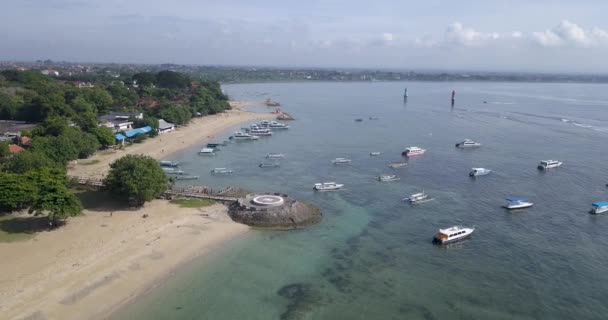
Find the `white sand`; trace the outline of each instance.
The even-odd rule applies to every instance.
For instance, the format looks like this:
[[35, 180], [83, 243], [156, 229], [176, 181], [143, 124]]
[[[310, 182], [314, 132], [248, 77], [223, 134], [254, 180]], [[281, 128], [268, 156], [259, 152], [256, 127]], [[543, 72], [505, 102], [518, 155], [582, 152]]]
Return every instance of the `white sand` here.
[[[226, 208], [220, 204], [201, 209], [180, 208], [162, 200], [154, 200], [138, 210], [114, 211], [111, 216], [108, 210], [85, 211], [82, 216], [70, 219], [67, 225], [56, 230], [37, 234], [33, 239], [22, 242], [0, 243], [0, 319], [26, 319], [30, 320], [53, 319], [63, 320], [101, 318], [156, 284], [179, 266], [214, 249], [232, 239], [248, 232], [248, 227], [234, 222], [228, 217]], [[272, 114], [251, 113], [233, 109], [227, 113], [193, 120], [191, 124], [178, 130], [130, 147], [126, 150], [94, 155], [90, 160], [99, 162], [87, 165], [78, 164], [69, 169], [69, 174], [87, 177], [103, 177], [107, 172], [111, 162], [127, 154], [144, 154], [159, 159], [169, 159], [173, 153], [194, 145], [202, 145], [219, 133], [244, 122], [275, 118]], [[254, 103], [236, 103], [236, 107], [258, 104]], [[148, 218], [141, 218], [144, 213], [149, 214]]]
[[[0, 319], [87, 319], [104, 316], [152, 286], [181, 264], [208, 253], [225, 242], [247, 232], [248, 226], [235, 223], [229, 218], [222, 204], [200, 209], [181, 208], [162, 200], [156, 200], [149, 203], [142, 209], [135, 211], [114, 211], [111, 217], [109, 212], [86, 212], [83, 216], [70, 219], [67, 225], [57, 230], [41, 233], [31, 240], [13, 243], [0, 243]], [[147, 213], [150, 217], [142, 218], [142, 213]]]

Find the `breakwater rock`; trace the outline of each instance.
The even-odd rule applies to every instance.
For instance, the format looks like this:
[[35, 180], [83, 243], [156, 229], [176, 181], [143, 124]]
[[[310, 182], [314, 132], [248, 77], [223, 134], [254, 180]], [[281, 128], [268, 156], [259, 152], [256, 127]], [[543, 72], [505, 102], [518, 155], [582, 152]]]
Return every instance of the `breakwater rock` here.
[[229, 206], [229, 214], [232, 220], [257, 228], [282, 229], [288, 229], [299, 228], [318, 223], [322, 220], [322, 214], [319, 208], [296, 200], [285, 194], [275, 193], [253, 193], [240, 198]]

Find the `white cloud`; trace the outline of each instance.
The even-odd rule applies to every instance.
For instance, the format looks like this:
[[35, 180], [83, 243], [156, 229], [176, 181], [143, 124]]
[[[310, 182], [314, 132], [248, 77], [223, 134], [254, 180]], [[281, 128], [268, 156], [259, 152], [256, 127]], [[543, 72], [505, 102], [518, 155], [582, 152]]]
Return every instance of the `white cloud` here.
[[389, 43], [393, 41], [394, 37], [392, 33], [383, 33], [382, 36], [382, 38], [385, 43]]
[[596, 47], [608, 44], [608, 32], [602, 29], [596, 27], [591, 30], [584, 30], [583, 28], [576, 24], [567, 20], [563, 20], [556, 27], [540, 32], [533, 32], [532, 37], [536, 42], [538, 44], [544, 47], [569, 46], [586, 48], [591, 47]]
[[459, 22], [455, 22], [447, 27], [444, 35], [444, 39], [445, 43], [463, 46], [477, 46], [485, 44], [488, 41], [496, 40], [502, 37], [498, 33], [494, 32], [489, 32], [489, 33], [477, 31], [471, 28], [465, 27]]

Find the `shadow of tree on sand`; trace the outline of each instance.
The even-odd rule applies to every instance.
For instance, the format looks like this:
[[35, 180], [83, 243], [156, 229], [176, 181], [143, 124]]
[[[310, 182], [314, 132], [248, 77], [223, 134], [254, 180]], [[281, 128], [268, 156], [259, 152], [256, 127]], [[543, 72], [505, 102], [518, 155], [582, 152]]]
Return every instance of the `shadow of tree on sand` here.
[[103, 191], [80, 190], [75, 193], [78, 198], [81, 202], [84, 209], [95, 212], [129, 211], [135, 211], [140, 208], [135, 207], [131, 207], [127, 202], [112, 195], [107, 192]]
[[50, 230], [49, 219], [45, 216], [30, 216], [28, 217], [17, 217], [0, 221], [0, 230], [4, 231], [4, 232], [13, 234], [18, 233], [33, 234], [38, 232]]

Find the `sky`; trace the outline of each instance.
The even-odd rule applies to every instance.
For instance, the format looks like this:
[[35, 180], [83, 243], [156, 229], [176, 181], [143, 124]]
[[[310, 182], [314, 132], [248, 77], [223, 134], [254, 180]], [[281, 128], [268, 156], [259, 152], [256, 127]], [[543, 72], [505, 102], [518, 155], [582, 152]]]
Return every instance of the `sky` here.
[[608, 1], [602, 0], [430, 0], [420, 1], [308, 0], [304, 1], [282, 0], [253, 1], [235, 0], [9, 0], [0, 2], [0, 60], [28, 61], [42, 59], [79, 62], [156, 63], [293, 67], [380, 68], [407, 70], [444, 70], [608, 73], [608, 39]]

